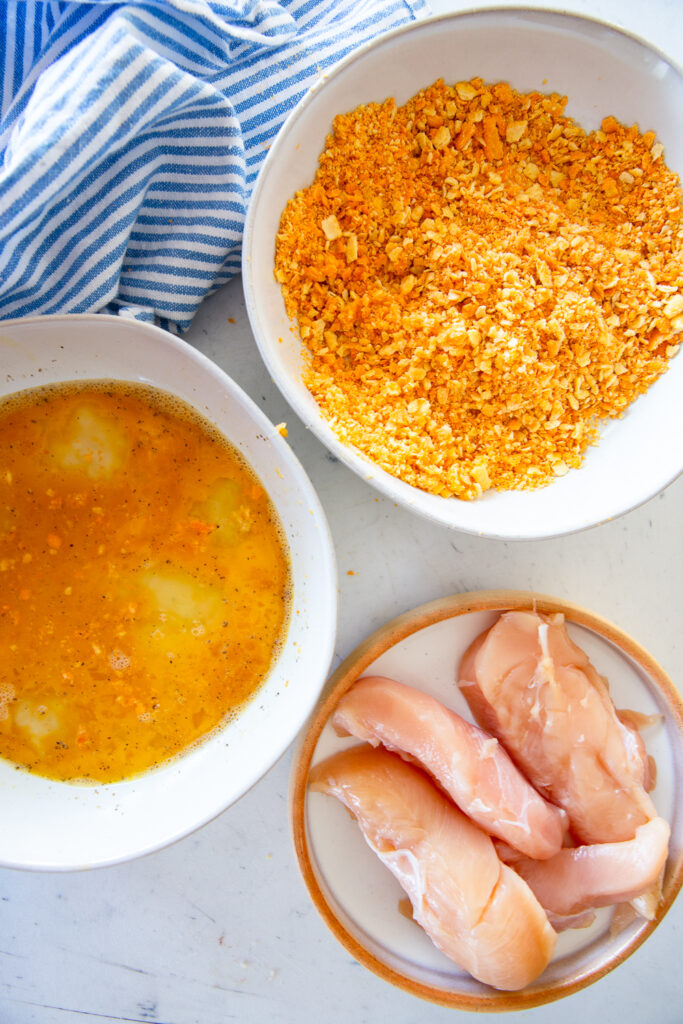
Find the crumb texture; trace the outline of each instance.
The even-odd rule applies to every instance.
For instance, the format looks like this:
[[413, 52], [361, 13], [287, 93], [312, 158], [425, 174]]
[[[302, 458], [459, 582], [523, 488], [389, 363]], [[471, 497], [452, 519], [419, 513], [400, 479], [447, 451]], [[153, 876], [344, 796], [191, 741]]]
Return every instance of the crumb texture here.
[[432, 494], [471, 500], [487, 490], [541, 487], [581, 464], [587, 447], [598, 441], [600, 420], [617, 417], [665, 371], [683, 332], [683, 243], [680, 182], [664, 161], [664, 149], [653, 133], [605, 117], [600, 129], [589, 134], [564, 114], [566, 96], [516, 93], [507, 83], [489, 84], [477, 79], [449, 85], [440, 80], [398, 108], [392, 99], [336, 117], [313, 184], [293, 197], [283, 213], [277, 240], [275, 274], [308, 353], [305, 382], [340, 440], [353, 446], [391, 474]]

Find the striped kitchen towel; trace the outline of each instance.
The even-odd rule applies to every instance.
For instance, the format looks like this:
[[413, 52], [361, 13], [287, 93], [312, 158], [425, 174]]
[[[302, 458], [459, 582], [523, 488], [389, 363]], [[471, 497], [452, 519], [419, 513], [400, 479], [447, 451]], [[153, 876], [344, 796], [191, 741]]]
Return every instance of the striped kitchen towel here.
[[322, 71], [363, 42], [426, 11], [425, 0], [149, 0], [127, 3], [0, 0], [0, 319], [39, 314], [104, 310], [152, 320], [178, 332], [188, 327], [202, 299], [239, 271], [241, 238], [248, 198], [267, 148], [288, 113]]

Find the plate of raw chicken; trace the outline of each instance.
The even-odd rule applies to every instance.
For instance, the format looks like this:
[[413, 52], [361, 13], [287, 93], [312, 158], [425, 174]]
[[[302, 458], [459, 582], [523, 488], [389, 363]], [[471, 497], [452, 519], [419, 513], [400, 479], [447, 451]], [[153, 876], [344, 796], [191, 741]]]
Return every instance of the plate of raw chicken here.
[[661, 667], [636, 641], [599, 616], [567, 602], [520, 591], [489, 591], [452, 596], [410, 611], [367, 638], [337, 670], [298, 750], [292, 778], [293, 835], [300, 867], [315, 905], [335, 935], [355, 958], [386, 980], [428, 1000], [457, 1008], [499, 1011], [535, 1006], [568, 995], [615, 968], [647, 938], [671, 905], [683, 883], [683, 816], [679, 807], [683, 768], [683, 706], [678, 692]]

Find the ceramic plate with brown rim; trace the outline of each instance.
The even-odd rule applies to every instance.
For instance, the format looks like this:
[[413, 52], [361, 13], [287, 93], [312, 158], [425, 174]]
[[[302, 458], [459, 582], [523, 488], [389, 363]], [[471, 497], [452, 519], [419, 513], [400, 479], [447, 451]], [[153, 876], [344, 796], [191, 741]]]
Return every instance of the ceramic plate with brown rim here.
[[[355, 958], [384, 979], [426, 1000], [460, 1009], [498, 1011], [527, 1008], [556, 1000], [588, 985], [619, 965], [649, 936], [673, 902], [683, 882], [683, 702], [672, 682], [655, 660], [637, 642], [614, 625], [580, 606], [527, 591], [497, 590], [462, 594], [441, 599], [409, 611], [372, 634], [346, 659], [330, 679], [325, 696], [302, 739], [294, 763], [290, 796], [294, 841], [299, 864], [314, 903], [332, 932]], [[502, 610], [532, 608], [545, 613], [564, 612], [571, 637], [587, 652], [599, 672], [608, 678], [615, 705], [660, 717], [642, 733], [648, 750], [657, 763], [657, 781], [652, 797], [659, 813], [670, 822], [672, 831], [661, 902], [653, 922], [639, 917], [615, 928], [612, 908], [602, 908], [590, 928], [565, 931], [559, 937], [555, 956], [543, 975], [521, 992], [499, 992], [473, 979], [437, 950], [420, 927], [398, 909], [406, 894], [364, 841], [358, 825], [338, 801], [307, 788], [310, 768], [325, 757], [359, 741], [336, 736], [329, 719], [342, 694], [362, 675], [385, 675], [429, 693], [471, 720], [471, 714], [455, 683], [458, 661], [474, 638], [493, 623]]]

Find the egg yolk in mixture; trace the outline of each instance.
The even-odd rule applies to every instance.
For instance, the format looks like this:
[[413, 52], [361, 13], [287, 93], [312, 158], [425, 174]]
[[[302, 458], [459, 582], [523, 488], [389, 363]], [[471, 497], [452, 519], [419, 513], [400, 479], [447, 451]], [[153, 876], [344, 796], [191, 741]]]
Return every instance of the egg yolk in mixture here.
[[122, 382], [92, 381], [49, 386], [18, 393], [0, 402], [0, 750], [0, 756], [32, 772], [57, 780], [111, 782], [134, 776], [177, 755], [236, 714], [258, 688], [278, 652], [289, 612], [290, 576], [286, 542], [266, 492], [231, 444], [194, 410], [180, 400], [148, 386]]

